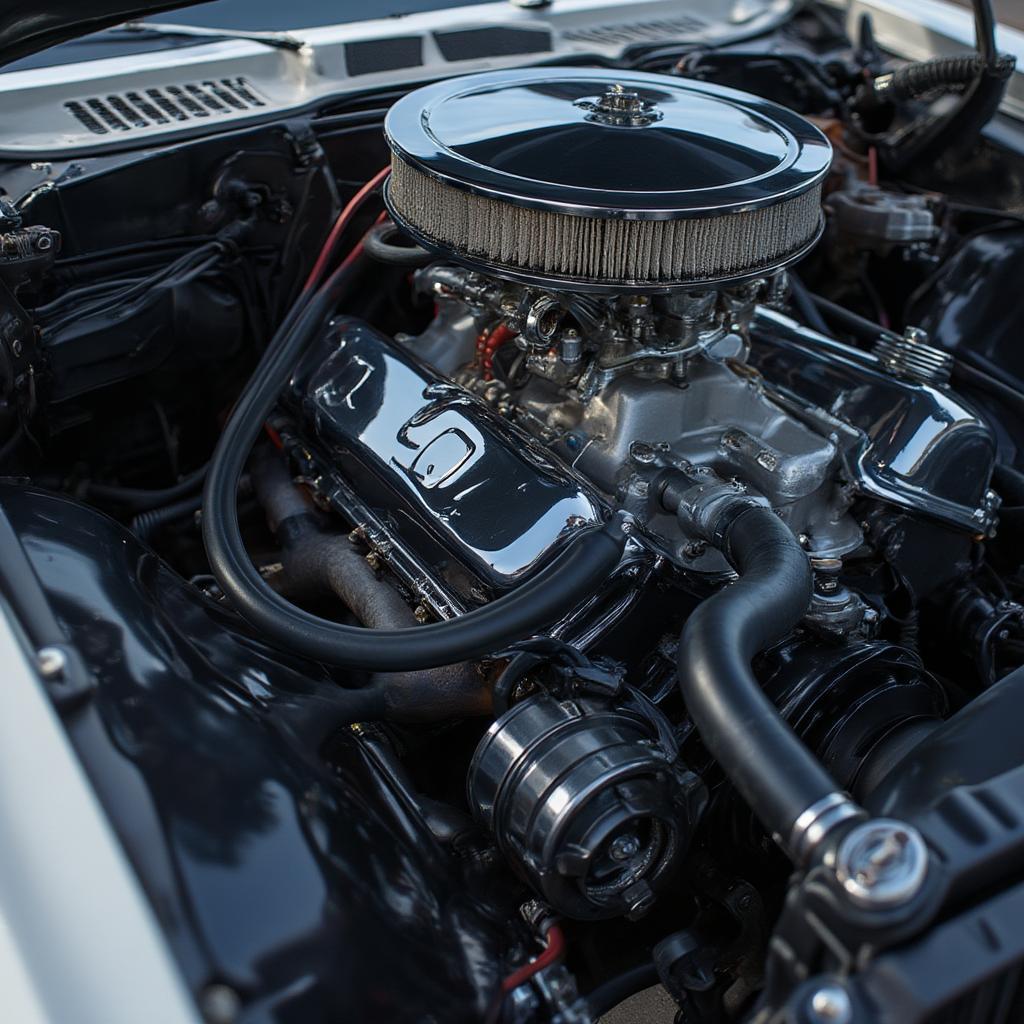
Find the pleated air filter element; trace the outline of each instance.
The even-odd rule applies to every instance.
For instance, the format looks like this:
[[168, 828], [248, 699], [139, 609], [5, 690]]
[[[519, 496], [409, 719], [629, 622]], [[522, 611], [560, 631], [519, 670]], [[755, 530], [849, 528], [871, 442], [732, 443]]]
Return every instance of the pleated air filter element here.
[[394, 220], [427, 249], [484, 272], [548, 288], [600, 292], [659, 291], [743, 280], [777, 270], [801, 256], [813, 245], [821, 231], [820, 191], [832, 155], [828, 141], [813, 125], [782, 107], [734, 90], [659, 75], [587, 69], [545, 68], [488, 73], [445, 81], [411, 93], [391, 108], [384, 126], [392, 153], [392, 174], [386, 189], [386, 201]]

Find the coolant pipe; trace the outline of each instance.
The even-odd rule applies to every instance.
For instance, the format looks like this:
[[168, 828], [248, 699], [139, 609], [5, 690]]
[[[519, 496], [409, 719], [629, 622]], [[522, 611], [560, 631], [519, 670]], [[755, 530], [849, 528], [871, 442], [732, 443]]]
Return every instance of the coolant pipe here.
[[680, 517], [686, 529], [720, 548], [740, 578], [701, 603], [688, 619], [681, 635], [678, 653], [678, 677], [686, 707], [706, 747], [770, 833], [798, 865], [810, 862], [833, 827], [863, 813], [837, 786], [818, 759], [803, 745], [759, 686], [751, 668], [751, 658], [791, 631], [806, 613], [812, 596], [812, 574], [807, 556], [791, 532], [764, 502], [723, 484], [717, 487], [697, 486], [681, 474], [663, 483], [662, 504]]
[[[414, 613], [399, 592], [378, 576], [346, 535], [325, 530], [303, 495], [291, 479], [284, 457], [267, 444], [255, 452], [251, 461], [253, 487], [270, 526], [282, 546], [281, 557], [288, 594], [308, 598], [331, 594], [339, 598], [366, 628], [376, 630], [402, 630], [418, 628]], [[463, 662], [419, 671], [375, 674], [364, 690], [342, 691], [333, 714], [333, 727], [371, 718], [410, 722], [441, 721], [488, 714], [492, 706], [491, 692], [474, 666]]]

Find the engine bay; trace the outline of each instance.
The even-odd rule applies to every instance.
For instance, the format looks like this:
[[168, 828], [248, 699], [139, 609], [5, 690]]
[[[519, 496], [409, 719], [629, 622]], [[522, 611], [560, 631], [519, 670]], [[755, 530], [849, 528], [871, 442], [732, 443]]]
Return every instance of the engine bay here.
[[1024, 697], [1024, 373], [1019, 272], [1024, 263], [1024, 130], [993, 112], [1013, 66], [980, 31], [977, 55], [895, 64], [877, 48], [867, 19], [852, 42], [829, 12], [810, 5], [769, 35], [718, 48], [637, 47], [630, 60], [552, 62], [367, 91], [295, 116], [169, 144], [82, 157], [55, 179], [41, 163], [5, 165], [0, 275], [3, 591], [206, 1021], [598, 1021], [630, 995], [662, 984], [685, 1024], [1017, 1021], [1024, 1012], [1021, 856], [1024, 849], [1024, 761], [1016, 732]]

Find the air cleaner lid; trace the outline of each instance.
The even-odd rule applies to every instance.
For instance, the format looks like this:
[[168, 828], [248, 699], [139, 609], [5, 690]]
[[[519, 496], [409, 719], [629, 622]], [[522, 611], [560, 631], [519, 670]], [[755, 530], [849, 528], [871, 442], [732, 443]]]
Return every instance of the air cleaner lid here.
[[541, 287], [602, 292], [662, 290], [737, 281], [774, 272], [804, 254], [819, 236], [822, 222], [819, 192], [832, 155], [829, 143], [817, 129], [796, 114], [755, 97], [713, 85], [657, 75], [586, 69], [545, 68], [488, 73], [446, 81], [411, 93], [391, 108], [384, 127], [392, 150], [392, 173], [384, 197], [395, 220], [424, 247], [476, 269]]
[[831, 148], [824, 135], [802, 117], [768, 101], [716, 85], [639, 72], [586, 69], [546, 68], [495, 72], [448, 80], [413, 92], [391, 107], [384, 128], [394, 153], [411, 166], [454, 187], [528, 207], [587, 216], [653, 220], [753, 209], [791, 198], [820, 183], [830, 164]]

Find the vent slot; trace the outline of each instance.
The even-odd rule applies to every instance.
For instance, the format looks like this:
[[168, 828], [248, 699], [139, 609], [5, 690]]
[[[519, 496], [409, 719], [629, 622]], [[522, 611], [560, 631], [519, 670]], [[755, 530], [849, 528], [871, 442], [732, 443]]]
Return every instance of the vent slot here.
[[445, 61], [458, 61], [544, 52], [551, 51], [551, 33], [545, 30], [496, 27], [490, 28], [440, 32], [434, 32], [434, 39]]
[[708, 26], [708, 22], [695, 16], [683, 16], [674, 18], [632, 23], [620, 23], [586, 27], [562, 32], [563, 39], [604, 46], [621, 45], [654, 41], [659, 42], [685, 35], [701, 34]]
[[266, 107], [267, 103], [245, 78], [233, 77], [130, 91], [124, 93], [90, 97], [64, 103], [64, 108], [75, 120], [92, 134], [125, 133], [160, 126], [207, 120], [211, 118]]

